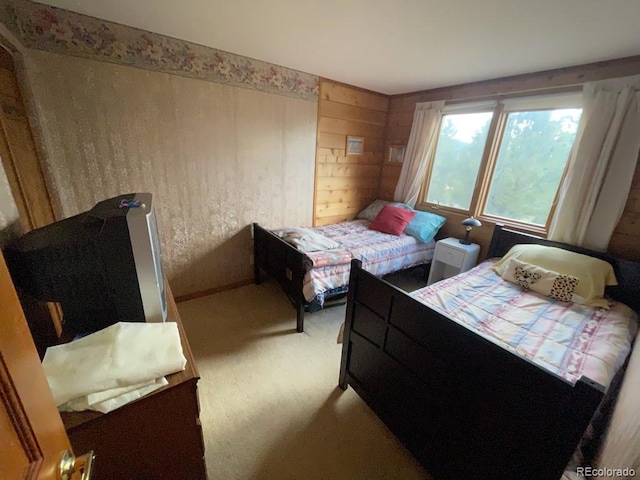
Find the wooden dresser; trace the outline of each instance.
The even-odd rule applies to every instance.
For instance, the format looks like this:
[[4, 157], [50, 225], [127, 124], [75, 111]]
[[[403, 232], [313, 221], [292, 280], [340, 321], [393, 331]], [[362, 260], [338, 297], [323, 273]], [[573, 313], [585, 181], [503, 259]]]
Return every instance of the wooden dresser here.
[[177, 322], [179, 328], [183, 349], [187, 362], [185, 370], [167, 377], [168, 385], [138, 400], [106, 414], [90, 411], [60, 413], [74, 451], [79, 454], [93, 449], [96, 455], [95, 470], [91, 480], [157, 480], [161, 479], [182, 480], [207, 480], [204, 453], [204, 444], [199, 416], [199, 406], [197, 386], [199, 375], [171, 292], [167, 285], [168, 314], [167, 321]]

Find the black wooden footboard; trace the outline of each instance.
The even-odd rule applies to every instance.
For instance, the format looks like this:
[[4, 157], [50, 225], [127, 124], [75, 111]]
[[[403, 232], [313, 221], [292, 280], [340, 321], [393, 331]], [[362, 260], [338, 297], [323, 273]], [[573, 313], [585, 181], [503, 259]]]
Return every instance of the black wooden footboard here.
[[603, 387], [584, 378], [574, 385], [432, 310], [390, 284], [362, 270], [360, 262], [354, 260], [352, 264], [339, 386], [344, 389], [351, 385], [436, 479], [512, 480], [518, 478], [530, 480], [550, 480], [559, 478], [603, 396]]
[[305, 273], [312, 265], [311, 260], [303, 253], [271, 232], [254, 223], [253, 227], [254, 243], [254, 280], [256, 284], [260, 284], [260, 269], [262, 269], [278, 281], [296, 309], [297, 315], [297, 332], [303, 332], [304, 324], [304, 309], [303, 282]]

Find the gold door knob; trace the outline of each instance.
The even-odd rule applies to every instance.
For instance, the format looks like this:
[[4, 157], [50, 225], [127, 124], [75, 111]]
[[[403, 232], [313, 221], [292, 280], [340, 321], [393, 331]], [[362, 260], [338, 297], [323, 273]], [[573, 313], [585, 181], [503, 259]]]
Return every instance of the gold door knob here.
[[95, 458], [94, 451], [90, 451], [79, 457], [75, 457], [69, 450], [65, 450], [62, 455], [59, 465], [58, 476], [59, 480], [90, 480], [94, 461]]

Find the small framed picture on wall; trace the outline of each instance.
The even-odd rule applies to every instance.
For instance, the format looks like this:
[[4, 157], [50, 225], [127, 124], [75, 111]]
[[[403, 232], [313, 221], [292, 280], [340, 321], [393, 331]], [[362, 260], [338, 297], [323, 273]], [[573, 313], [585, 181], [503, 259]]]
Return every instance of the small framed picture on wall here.
[[391, 145], [389, 149], [389, 163], [402, 163], [404, 159], [405, 149], [405, 145]]
[[364, 150], [364, 137], [356, 136], [347, 136], [346, 143], [346, 155], [359, 155], [363, 154]]

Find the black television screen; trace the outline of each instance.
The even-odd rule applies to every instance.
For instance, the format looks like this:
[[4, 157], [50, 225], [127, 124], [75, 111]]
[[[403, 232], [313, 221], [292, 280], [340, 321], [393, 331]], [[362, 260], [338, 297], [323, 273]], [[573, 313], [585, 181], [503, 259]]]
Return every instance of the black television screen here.
[[14, 241], [4, 251], [14, 283], [22, 292], [42, 301], [58, 302], [62, 308], [64, 331], [72, 334], [93, 332], [120, 321], [137, 321], [160, 322], [166, 319], [167, 306], [159, 240], [152, 193], [129, 193], [98, 202], [91, 210], [34, 230]]

